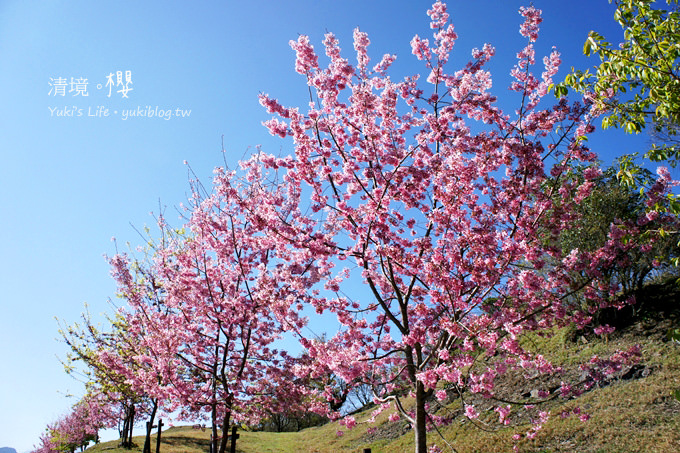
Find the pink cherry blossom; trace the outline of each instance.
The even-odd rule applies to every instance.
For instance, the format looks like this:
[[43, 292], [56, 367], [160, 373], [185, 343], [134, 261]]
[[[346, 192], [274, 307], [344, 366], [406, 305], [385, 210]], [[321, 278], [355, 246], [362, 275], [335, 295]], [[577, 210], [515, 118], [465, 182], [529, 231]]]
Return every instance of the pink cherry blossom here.
[[479, 417], [479, 413], [478, 412], [473, 405], [467, 405], [466, 403], [465, 408], [465, 416], [471, 419], [475, 419]]

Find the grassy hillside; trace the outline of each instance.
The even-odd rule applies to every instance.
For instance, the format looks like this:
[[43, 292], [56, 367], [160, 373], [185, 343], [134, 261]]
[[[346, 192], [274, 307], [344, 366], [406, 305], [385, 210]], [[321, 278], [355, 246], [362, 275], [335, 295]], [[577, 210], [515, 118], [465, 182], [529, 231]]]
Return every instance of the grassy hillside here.
[[[556, 331], [550, 336], [524, 338], [534, 348], [565, 368], [567, 375], [578, 379], [577, 364], [596, 354], [604, 357], [617, 349], [625, 349], [634, 344], [641, 344], [643, 359], [641, 363], [623, 370], [605, 385], [591, 390], [577, 398], [566, 402], [559, 400], [542, 405], [541, 409], [556, 414], [578, 407], [592, 416], [586, 423], [573, 416], [563, 419], [555, 416], [532, 441], [523, 440], [519, 445], [521, 452], [646, 453], [661, 453], [680, 452], [680, 404], [670, 394], [673, 389], [680, 389], [680, 345], [667, 339], [665, 334], [671, 326], [678, 326], [678, 316], [653, 312], [649, 315], [636, 318], [607, 338], [585, 337], [569, 328]], [[241, 431], [237, 451], [241, 453], [313, 453], [361, 452], [369, 446], [374, 453], [413, 452], [413, 436], [405, 422], [388, 422], [386, 413], [381, 414], [372, 425], [361, 423], [370, 417], [370, 409], [356, 417], [360, 424], [349, 432], [335, 423], [294, 433], [270, 433]], [[521, 419], [515, 419], [511, 427], [498, 429], [497, 418], [489, 402], [476, 427], [464, 417], [457, 417], [452, 425], [441, 429], [441, 433], [459, 453], [506, 452], [512, 451], [514, 433], [527, 431]], [[194, 430], [190, 427], [173, 427], [162, 434], [162, 453], [208, 452], [209, 431]], [[499, 383], [501, 391], [508, 395], [525, 395], [552, 384], [540, 378], [534, 380], [519, 376], [509, 376]], [[116, 442], [108, 442], [89, 448], [88, 452], [122, 453], [128, 451], [116, 448]], [[440, 410], [461, 413], [459, 398], [451, 401]], [[429, 432], [429, 443], [446, 446], [437, 432]], [[677, 307], [677, 299], [675, 294], [665, 302]], [[140, 451], [144, 438], [138, 437], [134, 440], [139, 446], [135, 451]], [[339, 430], [346, 431], [341, 437], [336, 434]], [[484, 402], [480, 401], [478, 407], [484, 408]]]

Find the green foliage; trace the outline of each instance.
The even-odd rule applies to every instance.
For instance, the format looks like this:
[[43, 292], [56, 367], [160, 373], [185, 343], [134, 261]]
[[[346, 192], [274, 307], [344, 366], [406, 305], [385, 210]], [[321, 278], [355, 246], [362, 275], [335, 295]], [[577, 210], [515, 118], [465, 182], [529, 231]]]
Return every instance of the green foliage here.
[[[106, 394], [134, 395], [125, 377], [115, 372], [100, 361], [98, 354], [105, 348], [109, 348], [121, 354], [132, 354], [124, 349], [132, 339], [127, 334], [127, 327], [125, 321], [119, 314], [112, 319], [107, 319], [111, 327], [111, 332], [103, 332], [100, 326], [94, 325], [86, 305], [86, 310], [81, 314], [82, 324], [77, 323], [64, 327], [61, 321], [57, 320], [60, 326], [59, 332], [63, 341], [71, 350], [62, 362], [67, 374], [83, 379], [87, 388], [91, 390], [95, 388]], [[81, 367], [75, 367], [76, 362]]]
[[295, 432], [312, 427], [319, 426], [326, 424], [329, 420], [328, 418], [311, 412], [290, 411], [272, 414], [270, 417], [262, 421], [258, 426], [254, 427], [257, 431], [276, 432]]
[[668, 335], [668, 339], [672, 341], [679, 342], [680, 344], [680, 328], [677, 328], [669, 330]]
[[[671, 341], [680, 343], [680, 328], [676, 328], [674, 329], [670, 329], [668, 332], [668, 339]], [[672, 391], [672, 395], [676, 400], [680, 401], [680, 389], [674, 389], [676, 390]]]
[[[580, 217], [573, 228], [561, 231], [557, 240], [564, 254], [576, 249], [582, 252], [593, 252], [604, 246], [608, 239], [613, 225], [636, 225], [639, 218], [644, 217], [647, 207], [645, 203], [644, 188], [652, 185], [657, 178], [649, 171], [633, 164], [633, 157], [625, 156], [619, 161], [630, 162], [630, 166], [608, 168], [601, 176], [591, 181], [594, 185], [591, 194], [580, 203], [577, 210]], [[651, 221], [643, 226], [637, 225], [644, 237], [648, 237], [649, 245], [642, 250], [638, 245], [625, 252], [621, 251], [615, 261], [600, 266], [598, 270], [609, 285], [618, 285], [621, 293], [616, 297], [625, 297], [641, 289], [645, 283], [658, 276], [673, 272], [673, 261], [680, 257], [680, 252], [675, 235], [667, 233], [658, 221]], [[586, 271], [572, 275], [573, 300], [581, 305], [584, 310], [595, 313], [597, 307], [592, 307], [592, 300], [584, 296], [581, 289], [586, 287], [591, 278]], [[574, 177], [579, 185], [584, 181], [583, 169], [574, 168]], [[661, 211], [669, 209], [668, 200], [664, 200], [664, 205], [655, 207]], [[602, 296], [606, 299], [611, 298], [606, 287]], [[622, 172], [627, 172], [627, 178], [619, 178]]]
[[[592, 95], [596, 108], [604, 112], [602, 123], [603, 128], [614, 127], [623, 129], [629, 133], [639, 133], [649, 124], [654, 124], [657, 129], [680, 124], [680, 13], [677, 0], [666, 0], [669, 9], [661, 9], [655, 0], [615, 0], [617, 7], [614, 18], [621, 26], [624, 32], [624, 42], [619, 45], [613, 45], [597, 32], [591, 31], [583, 47], [584, 55], [597, 55], [601, 61], [594, 72], [577, 70], [566, 76], [565, 81], [553, 88], [557, 97], [567, 95], [567, 86]], [[655, 161], [665, 160], [674, 165], [680, 156], [680, 150], [676, 144], [668, 146], [654, 146], [646, 156]], [[670, 127], [671, 134], [676, 129]]]

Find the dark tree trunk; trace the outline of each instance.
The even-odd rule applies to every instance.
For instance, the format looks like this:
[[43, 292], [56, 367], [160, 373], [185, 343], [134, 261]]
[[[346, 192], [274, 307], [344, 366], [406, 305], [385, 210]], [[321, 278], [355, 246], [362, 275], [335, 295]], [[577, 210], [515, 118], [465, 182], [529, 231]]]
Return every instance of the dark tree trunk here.
[[121, 436], [120, 446], [129, 450], [132, 446], [132, 437], [134, 421], [135, 413], [135, 409], [133, 404], [125, 411], [125, 417], [123, 423], [122, 431], [118, 430]]
[[211, 453], [217, 453], [218, 449], [218, 441], [219, 435], [218, 437], [217, 414], [217, 408], [216, 403], [213, 403], [211, 411]]
[[143, 453], [151, 453], [150, 439], [153, 427], [153, 425], [158, 406], [158, 399], [152, 399], [153, 404], [152, 408], [152, 412], [149, 420], [147, 423], [147, 427], [144, 447], [143, 449]]
[[132, 440], [134, 423], [135, 415], [135, 408], [133, 404], [130, 409], [128, 427], [127, 445], [126, 448], [131, 450], [132, 446]]
[[427, 417], [425, 408], [426, 394], [423, 383], [417, 380], [416, 385], [416, 408], [414, 434], [415, 432], [415, 453], [427, 453], [426, 422], [426, 417]]
[[122, 430], [119, 430], [120, 438], [121, 439], [120, 446], [124, 448], [125, 448], [128, 442], [127, 436], [128, 434], [129, 413], [129, 409], [125, 411], [125, 415], [123, 419], [123, 423]]
[[219, 453], [225, 453], [228, 439], [229, 435], [229, 427], [231, 411], [230, 407], [228, 407], [225, 413], [222, 424], [222, 437], [219, 449]]

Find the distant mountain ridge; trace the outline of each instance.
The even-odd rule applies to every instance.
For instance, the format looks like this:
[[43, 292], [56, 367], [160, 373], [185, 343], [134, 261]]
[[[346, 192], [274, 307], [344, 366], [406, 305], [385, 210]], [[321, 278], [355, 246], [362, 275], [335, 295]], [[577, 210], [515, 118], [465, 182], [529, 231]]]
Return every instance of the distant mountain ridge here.
[[9, 447], [1, 447], [0, 449], [0, 453], [18, 453], [16, 449]]

